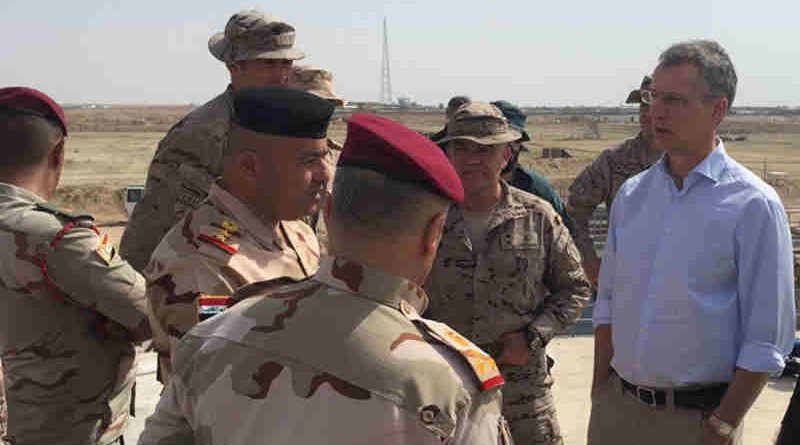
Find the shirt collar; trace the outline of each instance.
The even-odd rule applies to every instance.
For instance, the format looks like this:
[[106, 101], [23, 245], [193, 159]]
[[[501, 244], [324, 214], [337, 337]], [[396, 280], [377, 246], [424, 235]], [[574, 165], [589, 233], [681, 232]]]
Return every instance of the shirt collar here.
[[[687, 177], [697, 174], [707, 178], [716, 183], [720, 180], [727, 165], [727, 155], [722, 141], [718, 140], [717, 146], [699, 163], [689, 171]], [[663, 173], [668, 176], [670, 175], [668, 168], [667, 161], [668, 154], [660, 158], [656, 164]]]
[[258, 239], [262, 244], [270, 246], [277, 240], [273, 230], [265, 225], [243, 202], [226, 190], [216, 181], [210, 186], [208, 198], [215, 206], [224, 210], [244, 229]]
[[[501, 196], [499, 201], [491, 211], [491, 215], [487, 227], [487, 233], [509, 220], [524, 216], [526, 215], [528, 211], [524, 204], [519, 201], [510, 190], [511, 186], [504, 180], [500, 180], [501, 188]], [[462, 207], [454, 204], [450, 208], [445, 225], [445, 229], [449, 231], [455, 230], [456, 226], [466, 224], [464, 219]], [[462, 234], [466, 239], [466, 228], [464, 227]]]
[[428, 305], [428, 297], [424, 290], [417, 284], [407, 279], [393, 275], [387, 272], [339, 257], [325, 256], [320, 261], [319, 268], [313, 279], [319, 282], [343, 291], [356, 294], [367, 299], [376, 301], [394, 308], [399, 309], [402, 301], [406, 301], [419, 313], [424, 312]]
[[0, 195], [2, 195], [17, 198], [23, 200], [29, 201], [34, 204], [42, 204], [47, 201], [35, 193], [31, 191], [13, 184], [5, 183], [0, 182]]

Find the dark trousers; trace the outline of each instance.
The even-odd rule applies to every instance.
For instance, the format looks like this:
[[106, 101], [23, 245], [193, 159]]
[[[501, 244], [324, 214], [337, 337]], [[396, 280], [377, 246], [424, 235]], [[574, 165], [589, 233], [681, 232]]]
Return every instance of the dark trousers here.
[[783, 419], [780, 433], [776, 445], [800, 445], [800, 379], [795, 383], [795, 388], [785, 415]]

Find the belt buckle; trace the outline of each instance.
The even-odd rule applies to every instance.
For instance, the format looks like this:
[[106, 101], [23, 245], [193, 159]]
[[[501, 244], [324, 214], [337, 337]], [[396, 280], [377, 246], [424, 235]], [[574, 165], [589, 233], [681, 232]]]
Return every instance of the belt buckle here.
[[652, 407], [657, 407], [656, 394], [656, 390], [649, 388], [636, 386], [636, 392], [637, 398], [642, 402]]

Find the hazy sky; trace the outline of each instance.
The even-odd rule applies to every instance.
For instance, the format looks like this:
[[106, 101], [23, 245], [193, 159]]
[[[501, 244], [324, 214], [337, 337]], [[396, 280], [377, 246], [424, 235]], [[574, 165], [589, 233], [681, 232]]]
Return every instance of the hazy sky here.
[[618, 105], [656, 63], [658, 53], [674, 42], [691, 38], [715, 38], [729, 50], [739, 75], [737, 105], [800, 105], [800, 1], [796, 0], [645, 0], [454, 1], [300, 0], [280, 2], [243, 3], [203, 0], [130, 0], [20, 1], [0, 0], [0, 85], [30, 85], [41, 89], [63, 102], [144, 103], [201, 103], [221, 91], [227, 83], [227, 69], [207, 52], [208, 36], [223, 29], [230, 15], [243, 7], [257, 7], [287, 20], [297, 28], [297, 46], [310, 54], [305, 61], [334, 71], [336, 89], [351, 102], [380, 99], [381, 19], [388, 16], [392, 77], [395, 96], [407, 96], [421, 103], [437, 104], [458, 93], [482, 100], [505, 99], [524, 105]]

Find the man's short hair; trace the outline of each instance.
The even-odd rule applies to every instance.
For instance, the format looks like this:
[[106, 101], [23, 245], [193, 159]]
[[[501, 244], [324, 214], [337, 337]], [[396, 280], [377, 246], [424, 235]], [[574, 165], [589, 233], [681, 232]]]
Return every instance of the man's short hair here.
[[7, 170], [22, 167], [36, 165], [44, 161], [52, 149], [61, 139], [64, 135], [61, 128], [44, 118], [34, 115], [17, 113], [12, 110], [5, 110], [0, 113], [0, 169]]
[[372, 170], [354, 167], [345, 167], [339, 166], [334, 179], [332, 199], [332, 216], [338, 225], [372, 233], [386, 235], [407, 233], [423, 228], [434, 214], [445, 211], [449, 203], [446, 199], [414, 183], [396, 180]]
[[707, 40], [693, 40], [672, 45], [660, 55], [658, 67], [669, 67], [689, 63], [695, 66], [708, 87], [708, 93], [714, 96], [725, 96], [728, 100], [728, 108], [731, 108], [735, 97], [738, 78], [731, 60], [724, 48], [718, 42]]

